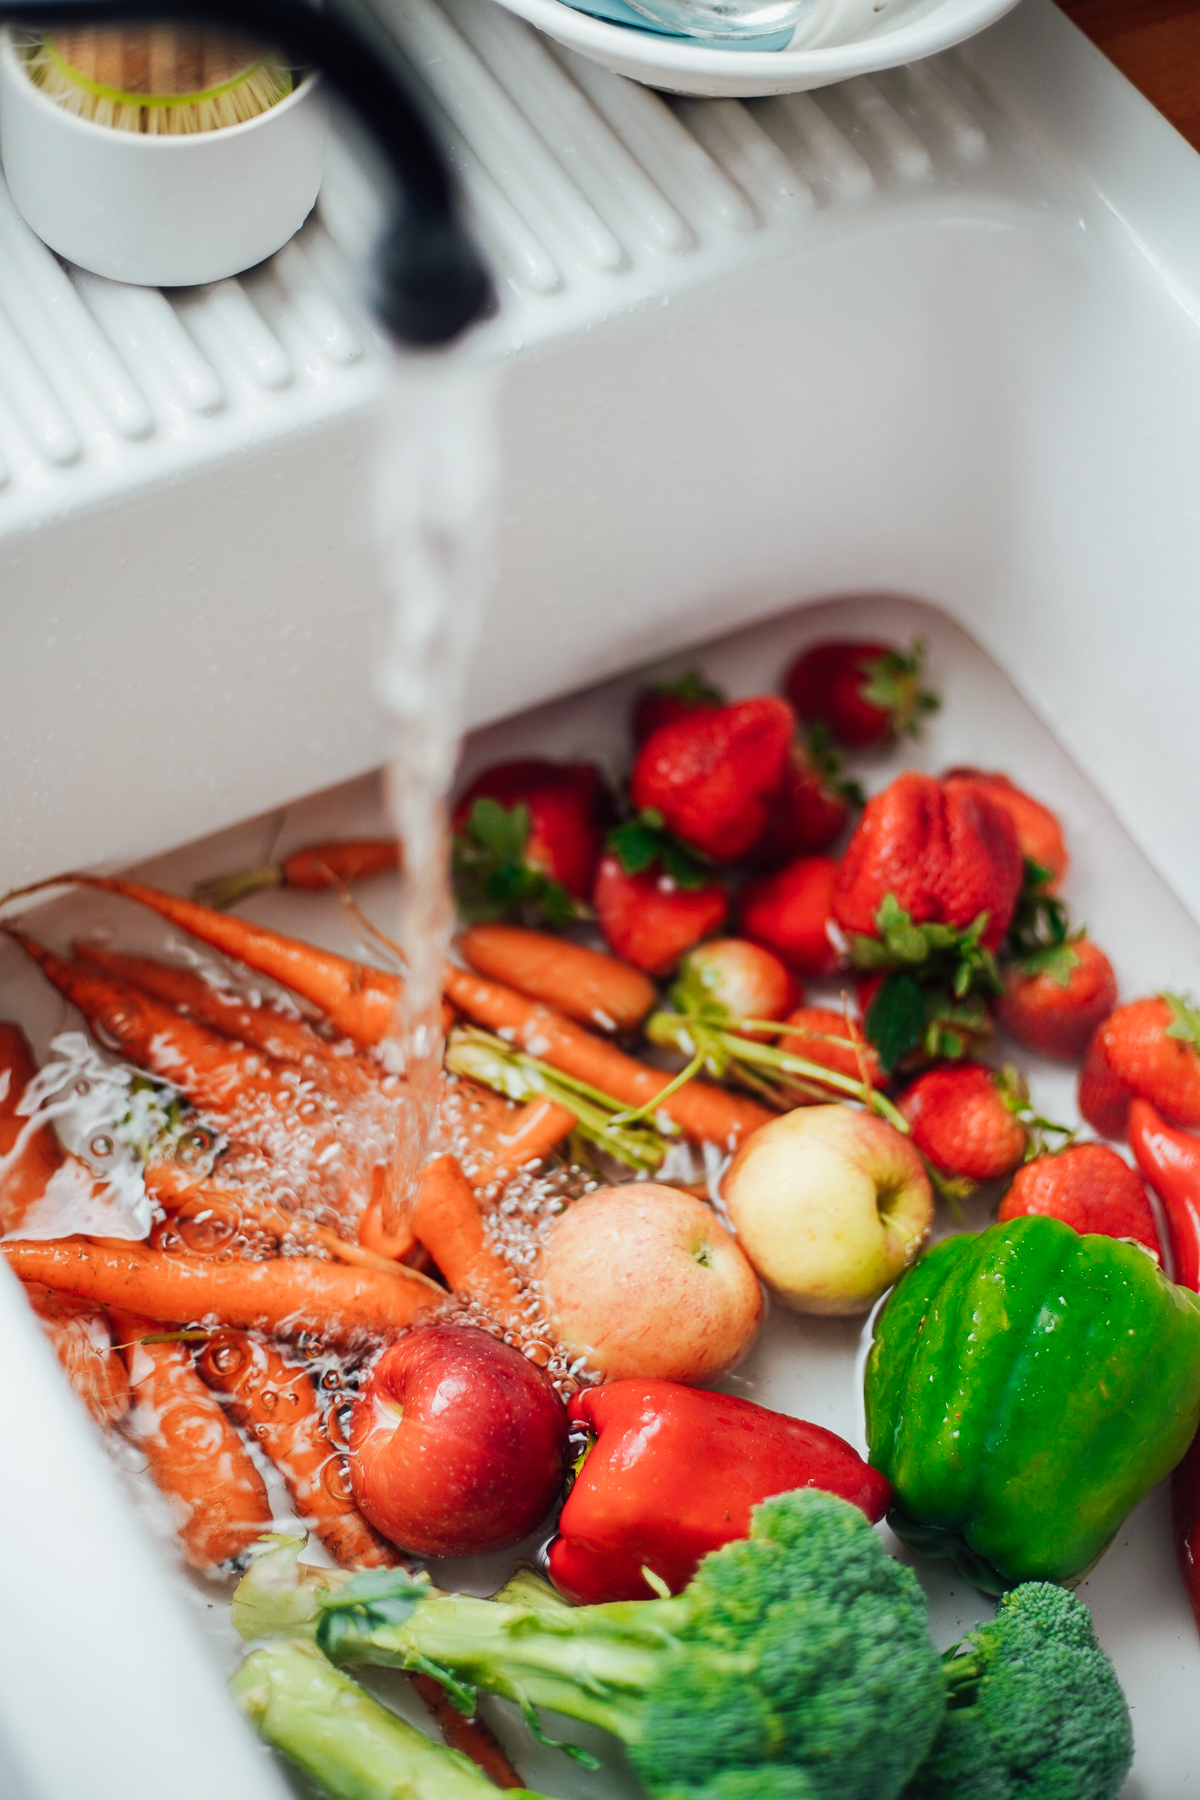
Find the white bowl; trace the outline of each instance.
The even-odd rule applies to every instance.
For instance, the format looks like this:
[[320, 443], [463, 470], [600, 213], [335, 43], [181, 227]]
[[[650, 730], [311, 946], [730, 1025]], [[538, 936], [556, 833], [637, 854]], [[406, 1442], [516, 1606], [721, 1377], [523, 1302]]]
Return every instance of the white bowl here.
[[208, 283], [244, 271], [278, 250], [299, 228], [314, 205], [322, 177], [328, 117], [318, 77], [309, 73], [285, 100], [244, 124], [189, 135], [153, 136], [112, 129], [67, 113], [29, 80], [9, 31], [0, 35], [0, 156], [14, 201], [31, 229], [59, 255], [99, 275], [139, 285], [174, 286]]
[[655, 87], [696, 96], [762, 96], [810, 90], [879, 70], [907, 64], [947, 49], [985, 28], [1011, 9], [1017, 0], [823, 0], [801, 20], [788, 47], [777, 51], [740, 51], [611, 24], [556, 0], [498, 0], [505, 7], [566, 46], [610, 70]]

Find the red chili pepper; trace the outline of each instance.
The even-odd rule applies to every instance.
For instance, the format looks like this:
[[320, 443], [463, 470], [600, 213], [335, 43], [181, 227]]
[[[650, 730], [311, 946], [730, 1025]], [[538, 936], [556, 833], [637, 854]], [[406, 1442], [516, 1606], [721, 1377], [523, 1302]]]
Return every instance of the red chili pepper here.
[[1200, 1434], [1172, 1475], [1171, 1507], [1176, 1558], [1183, 1586], [1197, 1623], [1200, 1628]]
[[1176, 1284], [1200, 1293], [1200, 1138], [1167, 1124], [1149, 1101], [1136, 1097], [1130, 1104], [1127, 1129], [1128, 1141], [1140, 1170], [1160, 1200], [1166, 1217]]
[[650, 1598], [655, 1586], [642, 1571], [648, 1569], [674, 1593], [685, 1588], [705, 1554], [749, 1533], [751, 1508], [774, 1494], [811, 1486], [852, 1501], [875, 1523], [891, 1503], [891, 1485], [838, 1436], [825, 1429], [764, 1408], [747, 1400], [662, 1381], [627, 1379], [579, 1393], [568, 1407], [571, 1424], [596, 1434], [565, 1504], [549, 1555], [549, 1571], [558, 1589], [578, 1604]]

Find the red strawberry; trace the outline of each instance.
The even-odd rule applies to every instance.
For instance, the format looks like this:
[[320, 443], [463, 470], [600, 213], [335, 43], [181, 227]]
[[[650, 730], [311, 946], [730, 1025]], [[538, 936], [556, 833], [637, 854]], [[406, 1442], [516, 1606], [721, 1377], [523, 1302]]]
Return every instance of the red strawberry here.
[[[672, 997], [681, 1012], [714, 1012], [732, 1023], [743, 1019], [780, 1020], [804, 998], [799, 982], [773, 953], [740, 937], [714, 939], [689, 952], [682, 965], [679, 979], [672, 990]], [[759, 1041], [774, 1042], [774, 1032], [748, 1032], [741, 1034]]]
[[1002, 1178], [1018, 1167], [1027, 1149], [1027, 1132], [1006, 1100], [1006, 1093], [1017, 1094], [1017, 1105], [1024, 1100], [1003, 1075], [976, 1063], [937, 1067], [920, 1076], [899, 1100], [899, 1109], [911, 1127], [912, 1141], [940, 1173], [977, 1182]]
[[725, 696], [693, 669], [675, 681], [659, 684], [645, 689], [637, 696], [632, 711], [631, 724], [635, 743], [639, 746], [659, 728], [690, 716], [697, 711], [710, 711], [725, 705]]
[[772, 807], [765, 830], [751, 849], [748, 860], [757, 866], [772, 867], [800, 856], [811, 856], [828, 848], [841, 833], [850, 818], [850, 800], [834, 775], [826, 771], [807, 745], [794, 742], [789, 751], [782, 785]]
[[832, 973], [838, 965], [839, 955], [828, 934], [837, 864], [831, 857], [800, 858], [775, 873], [751, 882], [741, 893], [739, 908], [743, 935], [770, 950], [795, 972], [815, 978]]
[[997, 1213], [1001, 1222], [1029, 1214], [1044, 1214], [1061, 1220], [1081, 1234], [1096, 1234], [1136, 1240], [1161, 1259], [1161, 1251], [1155, 1220], [1141, 1177], [1105, 1144], [1080, 1144], [1037, 1157], [1019, 1170]]
[[785, 677], [784, 690], [804, 723], [824, 723], [838, 742], [852, 748], [874, 747], [901, 733], [918, 736], [920, 717], [938, 708], [938, 697], [920, 687], [923, 647], [918, 641], [907, 655], [884, 643], [832, 640], [809, 648], [794, 661]]
[[785, 1022], [794, 1029], [777, 1041], [781, 1050], [858, 1080], [865, 1077], [870, 1086], [880, 1086], [883, 1080], [877, 1056], [872, 1046], [862, 1037], [861, 1026], [854, 1027], [863, 1044], [861, 1056], [849, 1048], [826, 1040], [832, 1037], [845, 1040], [851, 1037], [851, 1030], [843, 1013], [827, 1008], [809, 1006], [796, 1009]]
[[1012, 818], [1022, 856], [1049, 872], [1043, 890], [1049, 893], [1056, 892], [1067, 869], [1069, 860], [1059, 821], [1052, 812], [1013, 783], [1008, 776], [998, 772], [991, 773], [969, 768], [953, 768], [941, 778], [946, 786], [975, 785], [989, 794]]
[[1125, 1133], [1129, 1101], [1135, 1096], [1149, 1101], [1170, 1124], [1188, 1129], [1200, 1126], [1200, 1016], [1187, 1002], [1174, 995], [1160, 995], [1119, 1006], [1096, 1029], [1088, 1046], [1079, 1087], [1079, 1105], [1085, 1119], [1105, 1137], [1120, 1137]]
[[574, 900], [587, 898], [600, 854], [604, 830], [611, 815], [611, 802], [600, 769], [589, 763], [563, 764], [537, 759], [524, 759], [495, 765], [474, 778], [455, 805], [452, 823], [456, 835], [468, 830], [476, 801], [481, 798], [493, 800], [507, 812], [523, 804], [529, 812], [529, 830], [524, 849], [524, 863], [561, 885]]
[[1000, 1025], [1018, 1042], [1045, 1055], [1075, 1061], [1082, 1057], [1095, 1027], [1111, 1012], [1117, 1001], [1117, 983], [1112, 967], [1104, 953], [1089, 940], [1082, 937], [1063, 947], [1059, 954], [1076, 959], [1064, 982], [1050, 969], [1026, 975], [1019, 964], [1005, 974], [1005, 992], [996, 1009]]
[[870, 800], [841, 862], [834, 897], [834, 917], [846, 932], [876, 936], [876, 917], [886, 896], [892, 894], [914, 924], [937, 923], [965, 928], [983, 911], [989, 916], [981, 942], [992, 951], [1003, 941], [1023, 880], [1023, 864], [1011, 816], [985, 793], [972, 786], [946, 787], [929, 776], [907, 771]]
[[631, 875], [626, 873], [615, 855], [605, 855], [601, 860], [592, 897], [597, 923], [615, 954], [651, 975], [665, 974], [685, 951], [721, 926], [729, 909], [725, 891], [713, 883], [694, 889], [680, 888], [668, 875], [652, 871]]
[[792, 710], [782, 701], [768, 696], [694, 713], [656, 730], [644, 745], [635, 763], [629, 789], [636, 808], [659, 815], [666, 829], [703, 854], [721, 863], [742, 857], [761, 835], [780, 786], [794, 726]]

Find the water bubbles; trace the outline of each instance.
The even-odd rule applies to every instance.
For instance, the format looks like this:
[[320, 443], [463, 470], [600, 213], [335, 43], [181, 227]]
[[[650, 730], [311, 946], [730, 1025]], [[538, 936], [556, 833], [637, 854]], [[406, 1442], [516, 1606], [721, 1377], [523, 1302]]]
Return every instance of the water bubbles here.
[[321, 1386], [328, 1390], [336, 1390], [342, 1386], [342, 1378], [337, 1368], [329, 1368], [321, 1378]]
[[336, 1502], [343, 1503], [352, 1502], [353, 1496], [349, 1476], [349, 1459], [342, 1454], [329, 1460], [325, 1465], [322, 1472], [322, 1484], [331, 1498]]
[[236, 1374], [242, 1367], [246, 1360], [246, 1353], [239, 1344], [225, 1343], [211, 1349], [208, 1353], [208, 1358], [216, 1373], [226, 1376]]
[[82, 1097], [91, 1093], [91, 1082], [86, 1079], [80, 1079], [74, 1085], [74, 1090], [76, 1094]]
[[103, 1133], [95, 1136], [89, 1144], [89, 1154], [99, 1159], [103, 1159], [112, 1155], [115, 1147], [113, 1137]]
[[267, 1388], [261, 1394], [258, 1401], [263, 1412], [273, 1413], [278, 1404], [278, 1392], [273, 1388]]
[[175, 1160], [184, 1167], [194, 1167], [212, 1152], [216, 1143], [216, 1134], [208, 1128], [197, 1126], [185, 1133], [179, 1138], [175, 1152]]

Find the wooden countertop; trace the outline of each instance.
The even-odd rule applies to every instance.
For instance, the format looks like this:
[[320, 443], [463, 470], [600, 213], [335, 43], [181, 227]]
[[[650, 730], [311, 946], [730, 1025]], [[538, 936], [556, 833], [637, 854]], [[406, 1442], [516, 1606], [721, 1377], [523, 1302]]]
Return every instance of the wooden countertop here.
[[1071, 19], [1196, 148], [1200, 150], [1200, 0], [1057, 0]]

